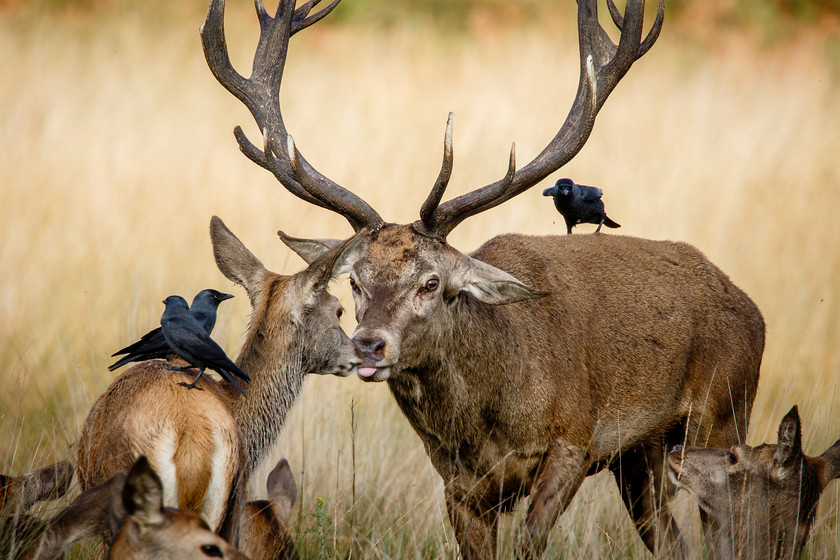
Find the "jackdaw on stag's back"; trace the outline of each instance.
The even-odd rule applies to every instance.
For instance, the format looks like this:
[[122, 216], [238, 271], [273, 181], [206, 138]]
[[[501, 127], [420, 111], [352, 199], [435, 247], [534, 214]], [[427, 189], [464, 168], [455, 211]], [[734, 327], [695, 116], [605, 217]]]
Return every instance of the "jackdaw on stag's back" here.
[[199, 322], [192, 315], [185, 299], [179, 296], [173, 295], [164, 299], [165, 308], [161, 318], [161, 329], [167, 343], [171, 350], [191, 366], [169, 368], [175, 371], [187, 371], [191, 369], [199, 369], [198, 374], [192, 383], [178, 383], [189, 388], [194, 388], [206, 368], [210, 368], [218, 373], [244, 395], [246, 395], [233, 376], [236, 376], [246, 381], [250, 381], [250, 377], [230, 360], [220, 346], [212, 340]]
[[[153, 359], [166, 359], [174, 354], [167, 343], [160, 327], [158, 327], [142, 336], [140, 340], [114, 353], [112, 357], [127, 354], [107, 368], [111, 371], [132, 362], [140, 362]], [[235, 296], [212, 289], [205, 289], [196, 294], [189, 309], [190, 313], [199, 323], [210, 336], [216, 323], [217, 309], [221, 302]]]
[[619, 224], [607, 217], [602, 199], [603, 192], [600, 188], [576, 184], [570, 179], [564, 178], [557, 181], [554, 186], [543, 191], [543, 196], [553, 196], [554, 204], [558, 212], [563, 216], [567, 226], [567, 233], [571, 234], [574, 226], [580, 223], [586, 223], [599, 224], [596, 233], [600, 231], [602, 225], [612, 228], [619, 228]]

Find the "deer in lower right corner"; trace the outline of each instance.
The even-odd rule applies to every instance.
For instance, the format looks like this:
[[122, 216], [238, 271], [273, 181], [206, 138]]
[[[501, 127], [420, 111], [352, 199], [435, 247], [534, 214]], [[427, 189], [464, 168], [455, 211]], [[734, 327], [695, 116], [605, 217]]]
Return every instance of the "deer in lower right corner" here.
[[780, 423], [777, 444], [765, 444], [755, 447], [743, 444], [726, 449], [689, 446], [683, 450], [677, 446], [668, 456], [671, 478], [694, 497], [701, 508], [713, 521], [712, 535], [707, 532], [706, 541], [716, 559], [741, 558], [799, 558], [807, 542], [820, 496], [830, 481], [840, 476], [840, 439], [820, 456], [809, 456], [803, 453], [801, 445], [801, 424], [797, 406], [793, 406]]
[[127, 471], [139, 454], [145, 454], [163, 481], [165, 505], [199, 512], [214, 530], [236, 545], [244, 487], [250, 473], [270, 451], [303, 384], [306, 373], [349, 375], [360, 362], [358, 349], [340, 327], [342, 309], [337, 299], [325, 291], [330, 280], [344, 268], [357, 240], [331, 248], [303, 271], [288, 277], [269, 271], [216, 216], [209, 225], [215, 260], [223, 275], [246, 289], [252, 306], [251, 320], [236, 364], [253, 378], [244, 388], [247, 396], [240, 395], [229, 383], [202, 376], [199, 390], [186, 389], [177, 382], [193, 380], [191, 375], [169, 370], [167, 361], [153, 360], [136, 365], [119, 376], [95, 402], [83, 426], [78, 449], [78, 469], [83, 490], [102, 483], [118, 471]]

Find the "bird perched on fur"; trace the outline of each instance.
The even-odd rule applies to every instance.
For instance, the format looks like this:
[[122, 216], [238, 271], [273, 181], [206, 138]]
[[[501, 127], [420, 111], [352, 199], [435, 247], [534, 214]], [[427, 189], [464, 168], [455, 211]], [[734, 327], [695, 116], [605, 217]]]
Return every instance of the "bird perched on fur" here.
[[603, 224], [611, 228], [619, 228], [619, 224], [607, 217], [602, 199], [603, 191], [599, 188], [576, 184], [570, 179], [564, 178], [557, 181], [554, 186], [543, 191], [543, 196], [553, 196], [556, 210], [564, 217], [567, 227], [567, 233], [571, 234], [574, 226], [580, 223], [589, 223], [598, 224], [597, 233]]
[[199, 372], [192, 383], [181, 382], [180, 384], [189, 388], [194, 388], [206, 368], [210, 368], [218, 373], [244, 395], [244, 392], [236, 381], [234, 375], [246, 381], [250, 381], [250, 377], [230, 360], [220, 346], [212, 340], [197, 319], [190, 314], [190, 310], [185, 299], [175, 294], [164, 299], [165, 308], [161, 318], [161, 329], [167, 343], [172, 351], [191, 365], [184, 367], [169, 367], [175, 371], [185, 371], [198, 368]]
[[[165, 359], [174, 353], [169, 347], [159, 326], [142, 336], [140, 340], [114, 353], [112, 357], [127, 354], [107, 368], [111, 371], [131, 362], [139, 362], [154, 359]], [[205, 289], [196, 294], [189, 309], [190, 313], [199, 323], [210, 336], [216, 323], [217, 309], [221, 302], [234, 297], [230, 294], [223, 293], [213, 289]]]

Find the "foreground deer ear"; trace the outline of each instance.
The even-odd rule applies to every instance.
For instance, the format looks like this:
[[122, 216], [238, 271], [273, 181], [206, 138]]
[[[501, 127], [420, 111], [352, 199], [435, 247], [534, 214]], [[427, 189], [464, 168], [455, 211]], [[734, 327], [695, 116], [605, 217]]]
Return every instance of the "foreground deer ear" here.
[[292, 508], [297, 498], [297, 491], [295, 481], [291, 469], [287, 460], [282, 458], [268, 476], [267, 483], [268, 499], [271, 503], [271, 506], [277, 517], [283, 524], [288, 524]]
[[288, 235], [281, 231], [277, 231], [278, 235], [285, 245], [286, 245], [306, 261], [307, 264], [311, 264], [331, 249], [341, 245], [345, 241], [338, 239], [314, 239], [296, 238]]
[[445, 297], [450, 298], [461, 292], [469, 293], [481, 302], [494, 305], [506, 304], [531, 299], [545, 297], [549, 292], [536, 290], [524, 284], [508, 273], [488, 264], [470, 257], [466, 257], [466, 264], [460, 272], [455, 274], [447, 287]]
[[801, 454], [801, 426], [798, 412], [798, 408], [795, 404], [782, 420], [779, 427], [777, 448], [775, 458], [779, 466], [788, 467], [792, 466], [794, 462]]
[[252, 305], [255, 303], [262, 287], [266, 271], [264, 266], [226, 226], [220, 218], [213, 216], [210, 223], [210, 233], [214, 256], [218, 267], [225, 277], [246, 289]]
[[162, 483], [145, 456], [140, 456], [127, 475], [123, 491], [123, 503], [129, 516], [140, 525], [161, 525], [164, 521]]
[[840, 440], [838, 440], [820, 456], [825, 460], [825, 467], [821, 483], [823, 488], [832, 480], [840, 476]]

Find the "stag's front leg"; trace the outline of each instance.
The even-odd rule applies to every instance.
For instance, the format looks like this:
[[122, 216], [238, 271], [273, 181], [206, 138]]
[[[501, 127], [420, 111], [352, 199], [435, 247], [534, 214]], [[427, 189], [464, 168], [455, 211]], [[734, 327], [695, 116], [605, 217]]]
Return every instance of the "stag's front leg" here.
[[531, 502], [526, 519], [517, 540], [517, 558], [540, 558], [546, 546], [548, 535], [560, 514], [565, 510], [587, 474], [590, 465], [588, 449], [562, 445], [558, 445], [549, 452], [533, 486], [531, 492]]
[[497, 535], [499, 516], [495, 510], [487, 512], [482, 515], [477, 512], [466, 503], [454, 496], [452, 492], [447, 489], [446, 494], [447, 507], [451, 521], [460, 550], [461, 556], [466, 560], [496, 560]]

